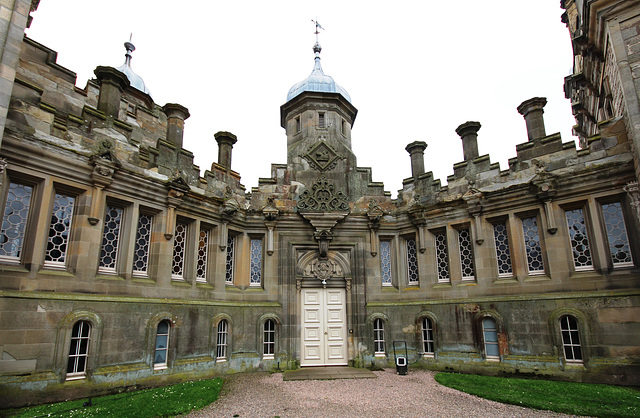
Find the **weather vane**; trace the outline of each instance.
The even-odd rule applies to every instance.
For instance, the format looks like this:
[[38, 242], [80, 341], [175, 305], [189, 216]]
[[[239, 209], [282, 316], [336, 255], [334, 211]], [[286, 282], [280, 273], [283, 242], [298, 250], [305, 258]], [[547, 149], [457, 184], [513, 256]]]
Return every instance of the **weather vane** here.
[[319, 23], [317, 20], [311, 19], [311, 21], [315, 24], [315, 28], [316, 28], [315, 32], [314, 32], [316, 36], [316, 43], [318, 43], [318, 39], [319, 29], [325, 30]]

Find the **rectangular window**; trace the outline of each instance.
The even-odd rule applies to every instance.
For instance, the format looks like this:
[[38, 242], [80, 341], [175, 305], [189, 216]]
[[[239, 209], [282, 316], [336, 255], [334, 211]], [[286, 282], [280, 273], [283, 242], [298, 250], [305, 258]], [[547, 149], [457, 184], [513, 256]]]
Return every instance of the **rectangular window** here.
[[217, 334], [217, 339], [216, 354], [217, 360], [226, 360], [228, 333], [228, 324], [226, 320], [222, 320], [218, 323]]
[[188, 226], [184, 223], [178, 222], [175, 227], [173, 252], [172, 267], [172, 279], [180, 280], [184, 280], [184, 275], [185, 255]]
[[430, 318], [424, 317], [422, 323], [422, 328], [423, 350], [423, 354], [426, 356], [434, 356], [434, 343], [433, 328], [433, 324]]
[[373, 327], [374, 335], [374, 347], [376, 356], [384, 356], [385, 352], [384, 325], [383, 320], [379, 318], [374, 320], [374, 329]]
[[67, 252], [75, 201], [74, 197], [56, 193], [54, 197], [53, 207], [50, 224], [44, 265], [45, 267], [64, 268], [67, 257]]
[[167, 320], [163, 320], [158, 324], [156, 336], [156, 342], [154, 356], [154, 370], [161, 370], [167, 368], [167, 360], [170, 326], [169, 322]]
[[4, 212], [2, 227], [0, 231], [0, 261], [19, 262], [22, 255], [22, 249], [25, 237], [25, 233], [32, 193], [32, 187], [12, 182], [9, 186]]
[[475, 280], [475, 275], [472, 244], [470, 232], [468, 228], [465, 228], [458, 230], [458, 236], [460, 256], [460, 260], [462, 275], [462, 280]]
[[505, 221], [493, 224], [496, 257], [498, 272], [498, 277], [513, 277], [513, 271], [510, 253], [509, 241], [506, 223]]
[[226, 259], [225, 282], [227, 284], [233, 284], [234, 280], [234, 249], [236, 238], [229, 236], [227, 241], [226, 254]]
[[341, 134], [346, 135], [346, 122], [343, 118], [341, 121]]
[[575, 209], [565, 212], [569, 233], [570, 242], [573, 258], [575, 270], [578, 271], [592, 270], [593, 266], [588, 237], [583, 209]]
[[152, 225], [152, 216], [144, 214], [140, 214], [137, 225], [133, 265], [133, 275], [146, 277], [148, 274], [148, 265], [150, 248]]
[[104, 273], [111, 273], [113, 274], [117, 272], [117, 265], [120, 234], [123, 216], [123, 209], [118, 207], [107, 206], [104, 221], [102, 244], [100, 256], [99, 268], [99, 272]]
[[528, 272], [529, 275], [544, 275], [544, 263], [537, 223], [537, 217], [522, 218], [523, 234], [524, 238]]
[[262, 268], [262, 239], [251, 239], [250, 244], [250, 286], [261, 286]]
[[380, 241], [380, 256], [381, 268], [382, 286], [392, 286], [392, 277], [391, 254], [391, 241], [384, 241]]
[[446, 235], [446, 230], [441, 232], [435, 233], [436, 257], [437, 270], [439, 283], [446, 283], [450, 282], [450, 276], [448, 254], [447, 240]]
[[562, 340], [565, 359], [567, 362], [578, 363], [583, 363], [583, 358], [581, 348], [578, 325], [577, 321], [573, 316], [567, 315], [560, 318]]
[[419, 283], [419, 279], [417, 257], [417, 250], [416, 241], [413, 237], [406, 240], [407, 266], [407, 276], [409, 285], [416, 285]]
[[611, 260], [614, 268], [625, 267], [629, 267], [633, 266], [633, 261], [628, 237], [621, 204], [620, 202], [614, 202], [612, 203], [602, 204], [602, 209], [604, 221], [606, 229]]
[[300, 116], [297, 116], [295, 119], [295, 132], [297, 133], [301, 132], [301, 120]]
[[79, 321], [74, 324], [71, 337], [66, 377], [66, 380], [75, 380], [85, 378], [89, 345], [91, 326], [89, 322], [85, 321]]
[[482, 320], [484, 344], [485, 351], [485, 355], [487, 359], [499, 359], [498, 331], [496, 322], [493, 318], [487, 317]]
[[199, 235], [198, 250], [197, 254], [196, 277], [197, 282], [207, 282], [207, 268], [208, 246], [209, 230], [201, 229]]
[[318, 127], [321, 128], [326, 128], [325, 113], [320, 113], [318, 114], [319, 122]]
[[268, 359], [273, 359], [275, 351], [275, 321], [272, 319], [267, 319], [264, 323], [263, 346], [263, 358]]

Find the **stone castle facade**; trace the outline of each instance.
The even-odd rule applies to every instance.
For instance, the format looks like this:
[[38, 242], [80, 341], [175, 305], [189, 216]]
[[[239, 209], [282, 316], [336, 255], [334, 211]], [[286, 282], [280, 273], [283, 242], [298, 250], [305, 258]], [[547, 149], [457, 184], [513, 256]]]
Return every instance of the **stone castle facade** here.
[[640, 384], [640, 194], [640, 1], [568, 0], [561, 2], [574, 47], [575, 71], [564, 82], [576, 116], [580, 147], [544, 130], [544, 98], [535, 97], [518, 105], [529, 133], [505, 170], [477, 151], [479, 121], [458, 126], [464, 156], [444, 185], [423, 167], [426, 143], [418, 141], [407, 145], [412, 172], [395, 199], [358, 164], [351, 147], [351, 128], [358, 114], [347, 92], [322, 71], [318, 43], [312, 75], [292, 87], [280, 114], [287, 141], [286, 164], [272, 164], [271, 175], [248, 192], [230, 167], [235, 134], [217, 132], [218, 158], [203, 175], [181, 142], [189, 110], [178, 104], [156, 105], [140, 78], [127, 67], [134, 46], [127, 42], [127, 61], [120, 69], [99, 66], [84, 89], [76, 87], [76, 74], [56, 63], [56, 52], [22, 34], [37, 0], [2, 1], [2, 8], [10, 11], [3, 40], [0, 105], [2, 126], [0, 206], [4, 214], [0, 238], [0, 398], [7, 407], [202, 378], [239, 371], [287, 369], [319, 365], [392, 366], [394, 342], [406, 341], [411, 367], [497, 375], [523, 375], [557, 379], [635, 385]]

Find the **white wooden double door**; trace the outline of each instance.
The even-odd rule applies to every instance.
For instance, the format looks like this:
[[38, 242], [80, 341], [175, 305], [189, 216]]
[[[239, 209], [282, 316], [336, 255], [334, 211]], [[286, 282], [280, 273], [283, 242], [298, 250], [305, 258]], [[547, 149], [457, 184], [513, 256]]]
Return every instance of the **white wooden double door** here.
[[345, 289], [313, 289], [301, 289], [302, 351], [301, 366], [348, 365], [347, 348], [345, 302]]

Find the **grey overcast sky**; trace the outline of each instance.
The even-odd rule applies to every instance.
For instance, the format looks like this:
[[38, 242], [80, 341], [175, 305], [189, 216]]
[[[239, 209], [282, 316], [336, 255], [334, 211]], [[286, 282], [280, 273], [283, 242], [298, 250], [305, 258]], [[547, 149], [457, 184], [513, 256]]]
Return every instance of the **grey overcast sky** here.
[[124, 43], [133, 32], [133, 70], [144, 79], [156, 104], [178, 103], [188, 108], [192, 116], [186, 121], [184, 147], [195, 153], [195, 162], [204, 173], [218, 157], [213, 133], [228, 130], [239, 137], [233, 152], [232, 168], [240, 173], [247, 191], [258, 184], [259, 177], [270, 177], [270, 163], [286, 163], [286, 135], [280, 126], [279, 111], [291, 86], [310, 75], [313, 65], [314, 24], [310, 21], [316, 18], [325, 29], [320, 35], [322, 65], [325, 73], [348, 91], [358, 112], [352, 132], [352, 145], [360, 167], [373, 167], [373, 181], [382, 181], [394, 197], [411, 171], [406, 145], [417, 140], [426, 141], [425, 167], [445, 184], [454, 163], [462, 161], [462, 146], [455, 127], [467, 121], [480, 121], [479, 150], [506, 169], [508, 159], [516, 155], [515, 146], [527, 140], [524, 120], [515, 109], [524, 100], [538, 96], [548, 97], [545, 116], [547, 134], [561, 132], [564, 142], [577, 139], [570, 134], [574, 123], [569, 102], [563, 95], [563, 78], [572, 72], [572, 56], [569, 32], [560, 20], [562, 12], [558, 0], [460, 1], [281, 1], [109, 0], [42, 0], [26, 35], [58, 52], [58, 63], [78, 73], [77, 86], [84, 87], [97, 65], [120, 66], [124, 61]]

